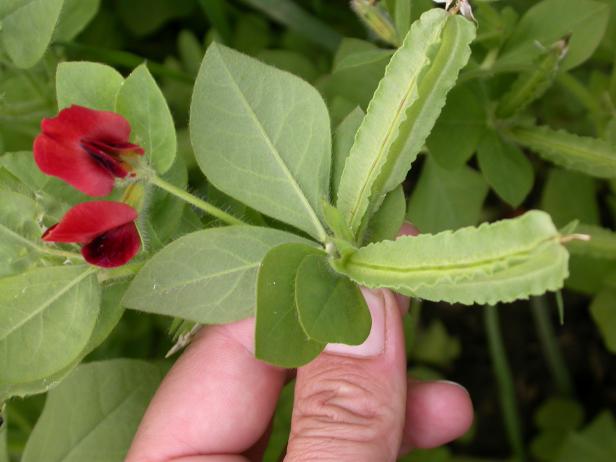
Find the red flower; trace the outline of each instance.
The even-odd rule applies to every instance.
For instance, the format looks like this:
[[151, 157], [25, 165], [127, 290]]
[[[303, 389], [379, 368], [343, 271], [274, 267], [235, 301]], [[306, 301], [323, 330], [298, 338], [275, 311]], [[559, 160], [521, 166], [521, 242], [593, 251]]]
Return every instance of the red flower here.
[[129, 143], [130, 126], [127, 120], [120, 115], [112, 112], [92, 110], [81, 106], [74, 105], [62, 110], [55, 118], [43, 119], [41, 126], [41, 132], [34, 141], [34, 157], [37, 164], [44, 173], [60, 178], [84, 193], [93, 196], [106, 196], [113, 190], [115, 178], [125, 178], [133, 168], [127, 161], [127, 156], [144, 155], [142, 147]]
[[136, 255], [141, 245], [141, 240], [134, 221], [137, 217], [137, 211], [129, 206], [120, 202], [102, 201], [92, 201], [76, 205], [67, 212], [59, 223], [49, 228], [42, 237], [44, 241], [82, 244], [82, 254], [87, 262], [99, 266], [109, 268], [123, 265]]

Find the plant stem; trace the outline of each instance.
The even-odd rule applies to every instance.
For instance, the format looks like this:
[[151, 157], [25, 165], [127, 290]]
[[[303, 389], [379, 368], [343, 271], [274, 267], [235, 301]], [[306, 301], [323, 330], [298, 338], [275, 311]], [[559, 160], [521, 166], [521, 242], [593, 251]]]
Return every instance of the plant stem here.
[[500, 402], [503, 414], [506, 432], [516, 462], [522, 462], [526, 460], [521, 428], [521, 421], [518, 413], [516, 396], [511, 371], [507, 359], [499, 324], [498, 307], [485, 306], [484, 311], [484, 320], [490, 355], [494, 373], [496, 377], [498, 385], [500, 398]]
[[533, 315], [535, 326], [542, 348], [544, 356], [551, 373], [559, 394], [570, 397], [573, 393], [573, 388], [569, 373], [557, 342], [551, 320], [549, 316], [549, 306], [544, 295], [540, 297], [533, 297], [531, 300], [531, 310]]
[[76, 259], [83, 260], [83, 256], [80, 254], [68, 251], [64, 251], [59, 249], [55, 249], [50, 247], [40, 246], [35, 247], [41, 252], [54, 256], [62, 257], [72, 259]]
[[55, 45], [81, 52], [90, 57], [109, 64], [126, 67], [132, 69], [147, 61], [148, 69], [155, 75], [162, 77], [166, 77], [190, 84], [194, 84], [194, 78], [186, 73], [175, 70], [132, 53], [118, 50], [100, 48], [73, 42], [56, 42]]
[[145, 262], [133, 262], [110, 270], [102, 271], [98, 273], [98, 279], [99, 283], [103, 283], [123, 279], [135, 275], [143, 266]]
[[189, 193], [183, 189], [177, 187], [167, 182], [156, 175], [152, 175], [149, 180], [153, 184], [194, 206], [230, 225], [243, 225], [247, 223], [229, 214], [207, 202]]

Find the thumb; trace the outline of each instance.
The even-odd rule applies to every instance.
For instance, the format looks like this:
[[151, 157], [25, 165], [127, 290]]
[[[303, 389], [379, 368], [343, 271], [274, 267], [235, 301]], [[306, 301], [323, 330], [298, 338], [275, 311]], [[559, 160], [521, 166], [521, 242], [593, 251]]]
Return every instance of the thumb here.
[[395, 461], [401, 444], [406, 404], [406, 364], [400, 308], [394, 295], [388, 290], [371, 291], [362, 289], [372, 315], [372, 330], [366, 342], [356, 347], [334, 344], [330, 344], [322, 355], [306, 366], [298, 369], [291, 429], [286, 462], [314, 461], [353, 462]]

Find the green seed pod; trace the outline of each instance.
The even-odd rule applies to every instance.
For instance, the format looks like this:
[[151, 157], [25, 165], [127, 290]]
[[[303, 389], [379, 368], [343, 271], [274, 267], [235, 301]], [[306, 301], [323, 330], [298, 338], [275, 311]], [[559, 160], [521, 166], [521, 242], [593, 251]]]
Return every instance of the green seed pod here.
[[503, 119], [510, 118], [525, 108], [544, 94], [552, 85], [558, 72], [560, 63], [566, 55], [567, 51], [569, 38], [567, 37], [558, 41], [543, 53], [529, 70], [521, 73], [513, 84], [508, 92], [504, 95], [496, 109], [496, 117]]

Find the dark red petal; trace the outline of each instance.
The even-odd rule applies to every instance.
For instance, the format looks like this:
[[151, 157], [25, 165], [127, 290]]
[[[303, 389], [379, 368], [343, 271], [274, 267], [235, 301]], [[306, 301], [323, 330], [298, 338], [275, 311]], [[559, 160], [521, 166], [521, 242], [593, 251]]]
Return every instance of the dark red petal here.
[[135, 223], [131, 222], [117, 227], [102, 234], [86, 245], [82, 249], [82, 254], [87, 262], [102, 267], [108, 268], [120, 266], [126, 263], [136, 255], [139, 250], [141, 242]]
[[76, 142], [84, 138], [91, 140], [97, 140], [112, 145], [128, 143], [131, 130], [129, 122], [122, 116], [114, 112], [93, 110], [82, 106], [74, 105], [60, 111], [56, 117], [43, 120], [41, 124], [42, 132], [53, 138]]
[[122, 143], [110, 144], [102, 141], [96, 140], [86, 140], [88, 139], [82, 141], [90, 144], [103, 151], [117, 155], [127, 156], [134, 155], [144, 155], [144, 151], [142, 147], [138, 145], [130, 143]]
[[99, 163], [83, 149], [79, 143], [68, 143], [64, 140], [49, 136], [43, 133], [36, 137], [33, 148], [34, 158], [38, 166], [43, 173], [60, 178], [82, 192], [92, 196], [107, 196], [113, 189], [115, 180], [113, 174]]
[[[120, 161], [108, 154], [127, 155], [143, 155], [143, 149], [129, 142], [131, 128], [129, 122], [120, 115], [112, 112], [94, 110], [80, 106], [72, 106], [61, 111], [55, 118], [44, 119], [41, 124], [42, 132], [35, 140], [33, 149], [36, 163], [44, 173], [60, 178], [86, 194], [93, 196], [106, 196], [113, 190], [115, 176], [122, 178], [128, 174]], [[98, 149], [99, 155], [94, 155], [84, 148], [83, 142]]]
[[102, 234], [120, 226], [133, 222], [137, 217], [137, 211], [128, 205], [119, 202], [105, 201], [93, 201], [79, 204], [69, 210], [58, 224], [50, 228], [43, 236], [43, 240], [50, 242], [60, 242], [88, 244]]

